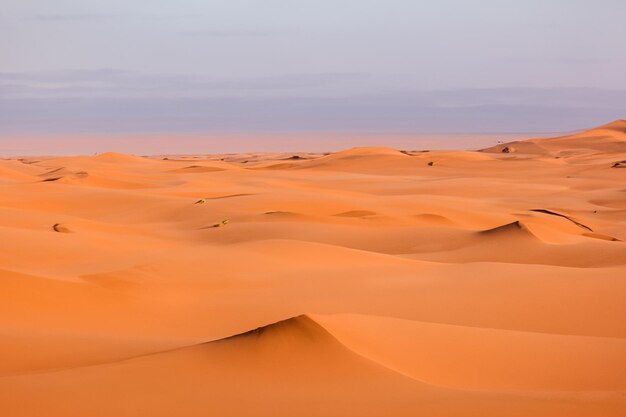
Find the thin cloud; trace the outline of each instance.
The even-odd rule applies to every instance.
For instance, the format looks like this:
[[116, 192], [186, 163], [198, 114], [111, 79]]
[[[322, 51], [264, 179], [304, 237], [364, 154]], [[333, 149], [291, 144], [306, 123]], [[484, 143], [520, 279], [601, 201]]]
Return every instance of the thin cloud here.
[[600, 64], [605, 62], [607, 60], [596, 58], [586, 58], [570, 57], [566, 57], [564, 58], [559, 59], [556, 61], [570, 65], [595, 65]]
[[100, 79], [109, 79], [133, 75], [131, 71], [122, 70], [111, 68], [99, 68], [97, 69], [74, 69], [62, 70], [40, 71], [10, 72], [0, 72], [0, 82], [8, 80], [37, 81], [78, 81]]
[[112, 19], [116, 17], [115, 15], [99, 13], [90, 13], [74, 14], [69, 13], [65, 14], [36, 14], [28, 17], [27, 20], [32, 20], [46, 22], [58, 22], [81, 21], [101, 21], [108, 20]]
[[197, 37], [204, 37], [225, 38], [248, 37], [265, 37], [270, 36], [275, 33], [270, 31], [264, 30], [189, 30], [181, 32], [182, 36]]
[[312, 91], [340, 91], [342, 86], [365, 82], [370, 75], [361, 73], [287, 74], [269, 77], [253, 77], [233, 79], [217, 79], [208, 77], [171, 74], [147, 74], [136, 72], [107, 68], [102, 69], [28, 72], [0, 72], [0, 89], [2, 93], [13, 98], [80, 97], [199, 97], [265, 95], [298, 94], [308, 95]]
[[580, 65], [594, 65], [601, 64], [609, 62], [609, 60], [605, 58], [599, 58], [591, 57], [587, 58], [575, 57], [555, 57], [541, 58], [519, 57], [508, 57], [501, 59], [506, 62], [518, 64], [523, 63], [532, 63], [543, 64], [550, 63], [555, 64]]

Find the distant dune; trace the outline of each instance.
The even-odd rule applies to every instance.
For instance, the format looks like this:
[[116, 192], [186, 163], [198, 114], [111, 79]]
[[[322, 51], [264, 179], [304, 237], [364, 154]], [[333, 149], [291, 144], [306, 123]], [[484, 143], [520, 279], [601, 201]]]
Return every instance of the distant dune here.
[[561, 153], [569, 154], [574, 151], [578, 151], [582, 152], [590, 150], [602, 152], [614, 152], [618, 153], [623, 152], [626, 145], [626, 120], [617, 120], [611, 123], [573, 135], [548, 139], [538, 139], [513, 142], [501, 144], [484, 150], [486, 152], [492, 152], [542, 154], [546, 154], [558, 156]]
[[362, 147], [327, 153], [291, 152], [137, 156], [110, 152], [88, 156], [0, 158], [0, 230], [3, 242], [0, 265], [0, 415], [13, 417], [170, 416], [443, 416], [623, 417], [626, 409], [626, 168], [626, 120], [567, 136], [507, 142], [476, 151], [432, 150]]

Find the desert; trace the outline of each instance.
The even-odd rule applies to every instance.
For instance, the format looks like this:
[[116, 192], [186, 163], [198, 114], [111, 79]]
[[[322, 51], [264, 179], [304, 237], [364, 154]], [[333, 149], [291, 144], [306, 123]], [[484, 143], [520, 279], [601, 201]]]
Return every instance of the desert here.
[[8, 156], [0, 160], [0, 358], [0, 414], [13, 417], [180, 416], [562, 416], [617, 417], [626, 415], [626, 142], [626, 120], [560, 137], [520, 140], [472, 150], [438, 150], [365, 147], [333, 152], [136, 155], [109, 152], [86, 156]]

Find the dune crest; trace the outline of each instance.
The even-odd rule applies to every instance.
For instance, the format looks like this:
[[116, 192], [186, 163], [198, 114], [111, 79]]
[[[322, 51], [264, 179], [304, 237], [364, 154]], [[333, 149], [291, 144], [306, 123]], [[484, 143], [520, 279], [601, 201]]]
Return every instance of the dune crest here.
[[490, 229], [485, 230], [478, 232], [482, 235], [487, 236], [522, 236], [531, 237], [535, 238], [535, 236], [528, 228], [528, 227], [519, 221], [515, 221], [510, 223]]
[[376, 215], [377, 213], [372, 211], [364, 210], [350, 210], [352, 211], [348, 211], [336, 214], [333, 216], [340, 217], [353, 217], [362, 218]]
[[308, 315], [300, 315], [266, 325], [235, 335], [208, 343], [221, 343], [233, 341], [254, 340], [260, 342], [264, 340], [274, 343], [279, 343], [290, 349], [298, 349], [303, 346], [309, 348], [311, 344], [320, 343], [337, 343], [336, 339], [325, 329], [318, 323]]
[[106, 152], [95, 155], [91, 158], [95, 161], [110, 163], [141, 163], [150, 162], [150, 160], [146, 158], [137, 156], [113, 152]]
[[601, 131], [612, 131], [626, 134], [626, 120], [622, 119], [618, 119], [605, 125], [600, 126], [586, 131], [582, 134], [591, 133]]
[[578, 155], [587, 154], [591, 152], [626, 152], [626, 131], [624, 127], [626, 125], [626, 121], [620, 119], [606, 125], [601, 126], [578, 133], [566, 136], [546, 139], [531, 139], [523, 141], [517, 141], [499, 144], [495, 146], [481, 150], [481, 152], [494, 153], [515, 153], [554, 156], [563, 156], [570, 157]]

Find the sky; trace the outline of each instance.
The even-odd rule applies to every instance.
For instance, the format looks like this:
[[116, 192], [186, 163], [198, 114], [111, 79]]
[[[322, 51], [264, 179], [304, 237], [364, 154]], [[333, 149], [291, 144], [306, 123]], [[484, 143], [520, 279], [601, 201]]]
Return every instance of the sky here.
[[625, 0], [444, 0], [430, 1], [408, 0], [176, 0], [2, 0], [0, 11], [0, 135], [30, 133], [265, 131], [531, 132], [571, 130], [626, 116]]

